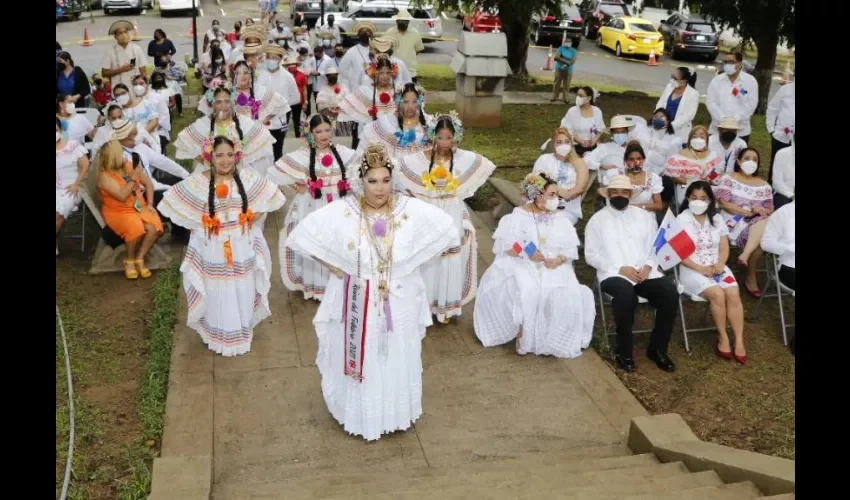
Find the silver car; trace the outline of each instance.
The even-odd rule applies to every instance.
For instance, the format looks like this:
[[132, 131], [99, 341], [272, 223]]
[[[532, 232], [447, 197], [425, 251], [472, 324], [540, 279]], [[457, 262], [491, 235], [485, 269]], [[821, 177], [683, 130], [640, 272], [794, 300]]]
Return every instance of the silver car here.
[[[415, 7], [404, 1], [382, 0], [374, 0], [362, 3], [342, 13], [334, 13], [335, 23], [339, 27], [345, 45], [349, 46], [357, 43], [357, 34], [351, 32], [354, 25], [360, 22], [370, 22], [375, 25], [379, 35], [397, 24], [393, 18], [401, 9], [406, 9], [414, 19], [409, 25], [417, 30], [425, 43], [437, 41], [443, 34], [441, 19], [430, 5]], [[325, 17], [326, 24], [328, 13]]]
[[103, 0], [102, 3], [105, 16], [112, 12], [121, 11], [131, 11], [139, 15], [144, 8], [153, 8], [153, 0]]

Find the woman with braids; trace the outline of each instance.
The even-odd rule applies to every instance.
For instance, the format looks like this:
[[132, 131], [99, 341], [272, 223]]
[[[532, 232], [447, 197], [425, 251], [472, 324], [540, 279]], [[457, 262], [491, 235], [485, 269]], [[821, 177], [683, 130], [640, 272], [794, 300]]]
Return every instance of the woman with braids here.
[[365, 149], [355, 187], [356, 194], [333, 202], [309, 215], [299, 223], [285, 241], [285, 246], [326, 265], [331, 271], [323, 300], [313, 321], [318, 339], [317, 366], [321, 376], [321, 388], [328, 409], [345, 431], [371, 441], [391, 432], [408, 429], [422, 414], [422, 377], [421, 342], [431, 321], [427, 313], [427, 296], [419, 268], [429, 260], [459, 244], [459, 235], [450, 216], [428, 203], [393, 192], [393, 162], [383, 146], [374, 145]]
[[[288, 101], [272, 89], [259, 85], [255, 82], [254, 73], [245, 60], [236, 62], [232, 73], [231, 94], [231, 100], [237, 115], [246, 117], [264, 124], [267, 129], [273, 118], [277, 116], [284, 117], [291, 110]], [[202, 99], [198, 106], [198, 110], [208, 117], [213, 113], [213, 103]]]
[[[267, 173], [269, 179], [281, 186], [293, 185], [297, 193], [286, 214], [281, 238], [285, 239], [302, 219], [317, 210], [338, 199], [345, 197], [350, 191], [349, 181], [352, 174], [356, 174], [358, 156], [355, 151], [344, 146], [332, 144], [331, 121], [325, 115], [312, 115], [308, 123], [306, 136], [307, 145], [291, 153], [285, 154]], [[283, 282], [288, 290], [303, 292], [305, 299], [322, 300], [329, 275], [328, 269], [319, 263], [295, 254], [291, 249], [280, 246], [280, 263]]]
[[493, 237], [494, 262], [483, 275], [473, 314], [475, 334], [485, 347], [500, 345], [516, 339], [516, 352], [522, 355], [528, 353], [566, 358], [577, 358], [588, 346], [592, 337], [595, 314], [595, 304], [592, 290], [578, 282], [572, 263], [578, 259], [579, 238], [573, 225], [563, 211], [559, 211], [558, 182], [542, 173], [531, 173], [519, 184], [524, 199], [528, 201], [500, 220]]
[[395, 160], [399, 160], [403, 157], [431, 148], [431, 144], [428, 136], [427, 117], [423, 111], [424, 99], [424, 90], [412, 82], [396, 89], [396, 104], [397, 108], [395, 116], [383, 115], [365, 128], [362, 135], [363, 144], [367, 145], [376, 143], [385, 146]]
[[351, 122], [352, 136], [352, 148], [357, 149], [359, 144], [362, 131], [366, 126], [385, 114], [394, 118], [398, 103], [394, 82], [398, 72], [398, 66], [392, 63], [388, 56], [380, 54], [367, 66], [367, 74], [373, 79], [373, 84], [367, 85], [362, 85], [346, 95], [339, 103], [339, 114], [336, 121], [343, 123]]
[[451, 216], [461, 236], [460, 246], [449, 249], [424, 265], [421, 271], [426, 285], [431, 312], [439, 322], [447, 323], [451, 318], [462, 314], [462, 307], [474, 298], [477, 287], [477, 238], [464, 200], [474, 195], [475, 191], [484, 184], [496, 167], [491, 161], [474, 152], [458, 149], [463, 137], [463, 126], [457, 113], [453, 111], [448, 114], [438, 116], [428, 122], [428, 135], [433, 147], [405, 157], [398, 162], [400, 174], [395, 177], [396, 189], [414, 196], [441, 209]]
[[192, 231], [181, 270], [189, 308], [187, 324], [197, 331], [209, 349], [224, 356], [242, 355], [250, 351], [254, 327], [271, 314], [268, 301], [272, 266], [269, 249], [257, 218], [263, 214], [277, 210], [285, 204], [285, 197], [275, 185], [250, 168], [241, 168], [242, 153], [238, 142], [222, 136], [206, 140], [203, 150], [204, 161], [210, 168], [204, 171], [197, 171], [167, 191], [157, 208], [174, 223]]
[[205, 170], [203, 155], [203, 149], [206, 142], [216, 136], [224, 136], [235, 142], [240, 142], [243, 157], [243, 165], [253, 168], [263, 176], [274, 163], [273, 149], [274, 139], [269, 132], [262, 124], [242, 115], [235, 115], [230, 90], [227, 84], [219, 81], [212, 90], [207, 91], [203, 99], [213, 111], [208, 117], [202, 117], [181, 131], [174, 142], [177, 159], [196, 159], [195, 170]]

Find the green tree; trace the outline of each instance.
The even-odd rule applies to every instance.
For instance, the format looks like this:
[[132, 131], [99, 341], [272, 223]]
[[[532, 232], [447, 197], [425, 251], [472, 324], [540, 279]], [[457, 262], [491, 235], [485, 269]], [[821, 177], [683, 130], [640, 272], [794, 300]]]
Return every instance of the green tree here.
[[686, 2], [691, 11], [697, 11], [708, 16], [723, 29], [733, 27], [737, 35], [742, 38], [743, 45], [752, 41], [757, 51], [757, 60], [753, 74], [759, 84], [759, 103], [756, 114], [764, 114], [767, 106], [769, 91], [776, 61], [777, 45], [783, 42], [791, 49], [795, 46], [796, 36], [795, 13], [795, 0], [693, 0]]
[[537, 12], [560, 12], [562, 1], [558, 0], [415, 0], [417, 4], [432, 4], [439, 11], [456, 11], [460, 6], [461, 12], [473, 12], [479, 7], [486, 9], [498, 9], [503, 31], [507, 40], [507, 57], [513, 76], [520, 78], [527, 78], [528, 74], [526, 65], [528, 48], [530, 44], [530, 26], [533, 14]]

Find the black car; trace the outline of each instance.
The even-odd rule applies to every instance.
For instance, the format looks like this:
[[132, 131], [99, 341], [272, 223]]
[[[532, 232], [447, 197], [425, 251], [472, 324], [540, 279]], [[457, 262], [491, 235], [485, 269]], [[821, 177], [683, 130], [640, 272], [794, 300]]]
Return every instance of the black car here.
[[572, 40], [572, 47], [578, 48], [581, 40], [583, 25], [582, 18], [578, 7], [571, 3], [565, 2], [561, 6], [561, 12], [547, 13], [545, 15], [535, 14], [532, 19], [531, 26], [532, 32], [531, 37], [535, 44], [539, 46], [546, 45], [559, 45], [563, 39], [564, 33]]
[[341, 12], [341, 7], [336, 4], [333, 0], [291, 0], [290, 18], [294, 20], [295, 12], [303, 13], [305, 25], [309, 29], [313, 29], [321, 16], [321, 2], [324, 1], [324, 13], [332, 13]]
[[583, 20], [585, 38], [591, 39], [595, 38], [600, 27], [607, 25], [610, 20], [615, 17], [629, 16], [631, 15], [627, 6], [622, 0], [583, 0], [579, 6], [580, 15]]
[[713, 23], [698, 15], [675, 13], [666, 20], [662, 20], [659, 29], [662, 34], [666, 48], [674, 60], [684, 54], [700, 55], [713, 62], [719, 52], [719, 33]]
[[78, 20], [86, 10], [82, 0], [62, 0], [61, 2], [56, 4], [56, 19], [57, 23], [60, 19], [71, 20]]

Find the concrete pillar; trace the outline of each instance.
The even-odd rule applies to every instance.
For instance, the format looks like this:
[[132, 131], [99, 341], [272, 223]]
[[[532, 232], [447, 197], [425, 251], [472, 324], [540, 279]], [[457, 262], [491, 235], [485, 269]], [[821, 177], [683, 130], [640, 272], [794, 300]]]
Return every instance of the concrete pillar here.
[[456, 72], [456, 109], [465, 126], [497, 128], [501, 126], [501, 115], [503, 100], [505, 78], [510, 72], [507, 60], [507, 45], [504, 33], [479, 33], [463, 32], [458, 43], [457, 52], [450, 66]]

